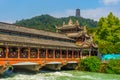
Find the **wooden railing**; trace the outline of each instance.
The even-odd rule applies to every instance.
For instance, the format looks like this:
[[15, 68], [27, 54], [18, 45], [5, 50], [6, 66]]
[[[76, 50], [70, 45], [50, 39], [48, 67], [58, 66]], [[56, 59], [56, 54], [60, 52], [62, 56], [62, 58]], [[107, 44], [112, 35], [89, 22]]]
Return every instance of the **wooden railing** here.
[[[62, 50], [56, 49], [58, 50], [52, 49], [54, 50], [36, 48], [36, 51], [32, 51], [31, 48], [25, 48], [25, 49], [18, 47], [14, 48], [13, 51], [10, 52], [9, 49], [8, 45], [6, 48], [5, 46], [3, 50], [2, 51], [4, 52], [0, 52], [0, 65], [5, 65], [6, 63], [7, 62], [12, 65], [13, 64], [21, 62], [34, 62], [42, 65], [43, 64], [50, 62], [53, 62], [51, 61], [56, 62], [54, 61], [60, 62], [62, 63], [66, 61], [66, 62], [71, 61], [80, 61], [77, 59], [80, 59], [80, 53], [81, 52], [72, 50], [70, 51], [66, 50]], [[1, 50], [3, 48], [2, 46]], [[12, 48], [11, 46], [10, 48]], [[14, 50], [15, 49], [17, 50]], [[76, 52], [78, 53], [75, 53]]]

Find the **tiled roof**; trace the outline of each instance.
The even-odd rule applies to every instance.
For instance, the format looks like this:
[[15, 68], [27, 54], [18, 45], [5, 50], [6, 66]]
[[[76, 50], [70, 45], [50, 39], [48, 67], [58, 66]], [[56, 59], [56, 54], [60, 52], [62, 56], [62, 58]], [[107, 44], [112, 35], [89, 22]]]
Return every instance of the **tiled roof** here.
[[90, 48], [91, 47], [98, 48], [97, 44], [96, 44], [90, 39], [88, 40], [87, 40], [81, 43], [77, 43], [76, 45], [78, 45], [83, 48]]
[[26, 33], [39, 35], [46, 36], [48, 36], [58, 38], [66, 39], [73, 40], [71, 39], [65, 35], [63, 34], [51, 32], [46, 31], [42, 30], [32, 29], [18, 26], [11, 24], [0, 22], [0, 29], [4, 30], [8, 30], [13, 31]]
[[68, 33], [67, 36], [73, 38], [77, 38], [82, 36], [89, 37], [87, 38], [91, 37], [86, 33], [83, 32], [85, 31], [79, 31], [81, 32], [72, 33]]
[[58, 30], [65, 29], [72, 29], [78, 27], [76, 28], [83, 29], [82, 27], [77, 26], [74, 24], [72, 25], [64, 25], [61, 27], [57, 27]]

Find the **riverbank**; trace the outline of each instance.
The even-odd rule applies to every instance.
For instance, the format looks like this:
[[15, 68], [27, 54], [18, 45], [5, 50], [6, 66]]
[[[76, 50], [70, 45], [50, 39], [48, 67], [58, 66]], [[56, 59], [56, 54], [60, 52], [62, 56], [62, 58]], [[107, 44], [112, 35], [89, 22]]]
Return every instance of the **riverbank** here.
[[120, 80], [120, 75], [110, 74], [97, 73], [87, 72], [77, 71], [73, 70], [71, 71], [53, 71], [55, 72], [51, 71], [41, 71], [37, 73], [23, 72], [14, 72], [9, 76], [3, 76], [5, 77], [0, 79], [1, 80]]

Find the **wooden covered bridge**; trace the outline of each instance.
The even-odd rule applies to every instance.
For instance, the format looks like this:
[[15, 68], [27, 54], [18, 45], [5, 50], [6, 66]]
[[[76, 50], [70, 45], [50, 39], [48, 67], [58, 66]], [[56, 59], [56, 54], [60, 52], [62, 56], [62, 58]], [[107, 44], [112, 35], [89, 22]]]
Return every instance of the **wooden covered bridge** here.
[[[56, 70], [60, 70], [62, 66], [63, 67], [70, 69], [74, 69], [81, 58], [83, 58], [83, 56], [85, 56], [97, 55], [97, 46], [96, 48], [94, 44], [89, 44], [87, 43], [89, 42], [86, 39], [91, 39], [90, 38], [89, 36], [87, 37], [84, 36], [85, 39], [87, 42], [86, 42], [82, 40], [84, 43], [85, 44], [79, 45], [77, 45], [78, 41], [78, 36], [77, 38], [73, 38], [69, 37], [65, 34], [56, 33], [40, 30], [32, 29], [19, 26], [18, 26], [11, 24], [0, 22], [0, 70], [3, 71], [9, 66], [13, 66], [15, 68], [23, 68], [31, 70], [36, 71], [43, 67], [50, 69]], [[84, 50], [83, 48], [84, 46], [86, 47]], [[86, 46], [86, 45], [90, 45], [87, 47]], [[77, 28], [75, 27], [73, 26], [73, 28]], [[82, 34], [82, 38], [83, 38], [83, 35]], [[80, 39], [81, 37], [81, 36], [79, 36]], [[79, 42], [81, 42], [80, 40]], [[83, 47], [81, 47], [82, 45]], [[77, 39], [77, 42], [76, 41]], [[84, 55], [83, 54], [84, 52]]]

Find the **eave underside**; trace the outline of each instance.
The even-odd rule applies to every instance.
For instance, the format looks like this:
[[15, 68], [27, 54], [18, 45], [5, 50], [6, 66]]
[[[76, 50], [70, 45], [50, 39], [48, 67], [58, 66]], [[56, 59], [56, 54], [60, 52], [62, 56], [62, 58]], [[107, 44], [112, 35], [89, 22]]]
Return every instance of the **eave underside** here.
[[80, 47], [76, 46], [75, 43], [70, 42], [66, 42], [53, 40], [38, 39], [36, 38], [22, 37], [17, 36], [7, 35], [3, 34], [5, 35], [1, 34], [0, 35], [0, 45], [5, 45], [14, 46], [29, 47], [34, 47], [49, 48], [53, 48], [58, 49], [56, 48], [61, 49], [80, 49]]
[[52, 37], [65, 39], [72, 40], [70, 38], [63, 34], [56, 33], [47, 31], [34, 29], [23, 27], [10, 24], [6, 23], [4, 23], [0, 22], [0, 29], [2, 30], [6, 30], [10, 31], [19, 32], [30, 34], [39, 35]]

